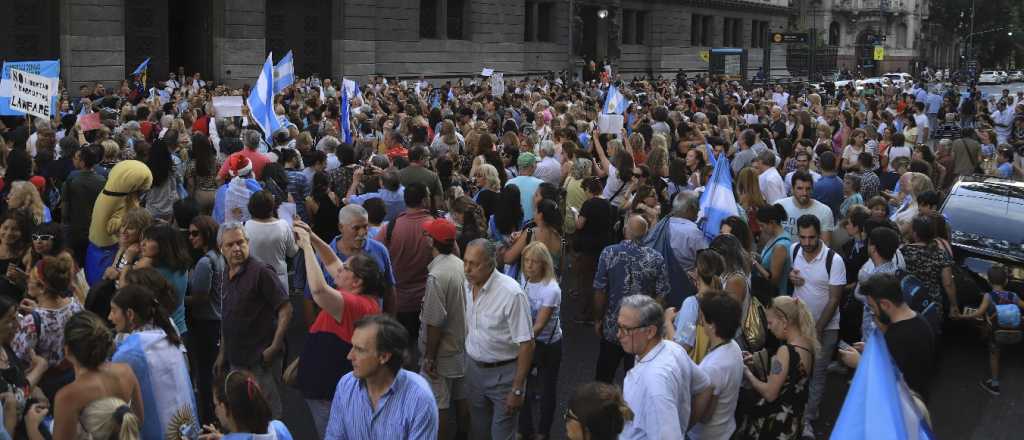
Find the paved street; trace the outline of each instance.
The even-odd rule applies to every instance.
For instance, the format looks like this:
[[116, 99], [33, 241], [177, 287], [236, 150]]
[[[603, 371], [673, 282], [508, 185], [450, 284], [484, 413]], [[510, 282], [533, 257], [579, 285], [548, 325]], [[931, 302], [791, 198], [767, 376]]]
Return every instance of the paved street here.
[[[943, 346], [941, 358], [936, 364], [929, 405], [933, 425], [938, 439], [989, 440], [1009, 440], [1022, 438], [1024, 430], [1024, 349], [1019, 345], [1003, 351], [1002, 396], [993, 398], [978, 386], [978, 381], [987, 376], [987, 352], [985, 347], [969, 329], [954, 327], [942, 341]], [[597, 352], [597, 339], [591, 327], [573, 324], [568, 318], [574, 316], [576, 308], [568, 298], [563, 298], [564, 351], [560, 374], [558, 407], [551, 439], [565, 438], [562, 416], [567, 401], [574, 387], [593, 379]], [[314, 439], [312, 420], [301, 396], [295, 389], [288, 389], [285, 394], [285, 422], [297, 439]], [[821, 423], [816, 428], [819, 439], [826, 439], [840, 410], [847, 386], [847, 378], [830, 374], [827, 392], [823, 401]], [[289, 361], [301, 350], [304, 331], [296, 318], [289, 334]], [[301, 310], [298, 297], [292, 297], [296, 310]]]

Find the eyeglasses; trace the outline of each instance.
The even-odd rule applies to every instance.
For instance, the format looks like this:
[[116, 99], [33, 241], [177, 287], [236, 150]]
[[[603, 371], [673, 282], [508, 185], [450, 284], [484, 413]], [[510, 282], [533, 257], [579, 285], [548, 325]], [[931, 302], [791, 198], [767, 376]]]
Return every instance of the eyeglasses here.
[[49, 234], [33, 234], [31, 237], [33, 241], [49, 241], [53, 240], [56, 236]]
[[633, 332], [637, 330], [649, 326], [647, 325], [640, 325], [633, 327], [626, 327], [619, 324], [617, 326], [617, 331], [620, 333], [628, 336]]

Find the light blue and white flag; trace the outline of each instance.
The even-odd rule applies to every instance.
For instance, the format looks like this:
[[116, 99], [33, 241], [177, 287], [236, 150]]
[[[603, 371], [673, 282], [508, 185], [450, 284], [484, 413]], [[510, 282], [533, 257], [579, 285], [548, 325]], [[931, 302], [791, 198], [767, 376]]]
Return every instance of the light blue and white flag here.
[[176, 433], [175, 438], [195, 438], [202, 430], [198, 420], [195, 397], [193, 391], [187, 365], [181, 348], [170, 344], [163, 330], [157, 329], [150, 329], [129, 334], [118, 346], [112, 358], [113, 362], [126, 363], [131, 367], [139, 383], [144, 404], [144, 422], [141, 428], [141, 438], [150, 439], [158, 439], [167, 438], [167, 433]]
[[273, 70], [273, 88], [275, 94], [280, 93], [287, 87], [291, 85], [295, 82], [293, 53], [290, 50], [278, 63]]
[[267, 57], [255, 86], [252, 89], [248, 98], [248, 106], [250, 110], [251, 117], [263, 131], [265, 140], [269, 143], [274, 132], [281, 128], [280, 122], [275, 115], [273, 99], [274, 94], [273, 85], [273, 75], [272, 52]]
[[453, 87], [449, 87], [447, 95], [447, 100], [450, 104], [450, 102], [454, 102], [456, 99], [455, 95], [453, 91]]
[[144, 73], [148, 70], [148, 65], [151, 59], [151, 58], [148, 57], [132, 72], [132, 76], [136, 75], [140, 75]]
[[714, 171], [700, 198], [700, 211], [698, 223], [709, 241], [718, 235], [722, 220], [730, 216], [738, 215], [738, 209], [733, 190], [731, 171], [728, 160], [723, 153], [718, 159], [714, 166]]
[[347, 96], [349, 100], [362, 96], [361, 91], [359, 87], [357, 81], [343, 78], [342, 83], [342, 88]]
[[340, 115], [339, 126], [341, 130], [343, 139], [343, 143], [351, 145], [352, 141], [350, 109], [349, 99], [347, 93], [343, 93], [340, 106]]
[[901, 373], [895, 365], [882, 335], [876, 328], [867, 340], [864, 352], [861, 357], [853, 380], [830, 438], [836, 440], [866, 440], [871, 439], [916, 440], [930, 440], [935, 438], [921, 412], [915, 403], [910, 390], [904, 381]]
[[608, 89], [602, 113], [609, 114], [623, 114], [627, 109], [629, 102], [618, 90], [616, 86], [610, 85]]

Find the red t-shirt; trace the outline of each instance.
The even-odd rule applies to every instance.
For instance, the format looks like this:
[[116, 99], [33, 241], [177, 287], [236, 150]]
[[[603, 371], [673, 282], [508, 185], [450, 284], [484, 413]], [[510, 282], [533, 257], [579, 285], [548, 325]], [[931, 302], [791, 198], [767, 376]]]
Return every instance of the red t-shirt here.
[[354, 294], [342, 291], [341, 294], [345, 302], [340, 321], [336, 321], [330, 314], [322, 310], [309, 330], [310, 333], [324, 332], [333, 334], [350, 345], [355, 322], [365, 316], [381, 313], [380, 305], [377, 299], [371, 296]]

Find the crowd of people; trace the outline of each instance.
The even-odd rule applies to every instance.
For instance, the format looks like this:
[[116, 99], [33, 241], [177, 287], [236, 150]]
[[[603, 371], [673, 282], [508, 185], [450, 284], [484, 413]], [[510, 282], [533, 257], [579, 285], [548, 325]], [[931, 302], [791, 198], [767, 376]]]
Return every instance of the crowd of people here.
[[[994, 96], [919, 83], [897, 87], [888, 83], [823, 91], [742, 85], [709, 77], [615, 81], [628, 104], [621, 132], [606, 133], [597, 127], [612, 77], [606, 73], [578, 83], [539, 77], [509, 80], [498, 95], [487, 81], [432, 83], [375, 78], [352, 88], [318, 78], [300, 79], [273, 97], [280, 130], [265, 134], [245, 106], [241, 117], [217, 116], [211, 98], [249, 93], [200, 79], [159, 81], [151, 89], [134, 78], [115, 88], [84, 84], [73, 98], [63, 91], [55, 118], [3, 118], [0, 199], [0, 399], [4, 415], [1, 439], [292, 438], [282, 418], [285, 386], [300, 391], [320, 439], [547, 439], [558, 418], [559, 373], [569, 326], [591, 326], [597, 337], [594, 381], [573, 389], [563, 420], [570, 439], [813, 439], [828, 375], [856, 369], [864, 340], [880, 334], [925, 414], [938, 336], [949, 319], [988, 318], [996, 335], [1009, 305], [1024, 305], [1006, 286], [1005, 269], [988, 273], [994, 292], [973, 304], [958, 294], [949, 228], [936, 209], [957, 177], [979, 173], [1013, 179], [1024, 177], [1024, 94]], [[708, 227], [699, 197], [716, 172], [732, 177], [737, 214]], [[991, 375], [980, 386], [998, 395], [999, 347], [1008, 339], [990, 337]], [[301, 347], [285, 347], [292, 322], [308, 330]], [[100, 115], [98, 129], [80, 124], [94, 112]]]

